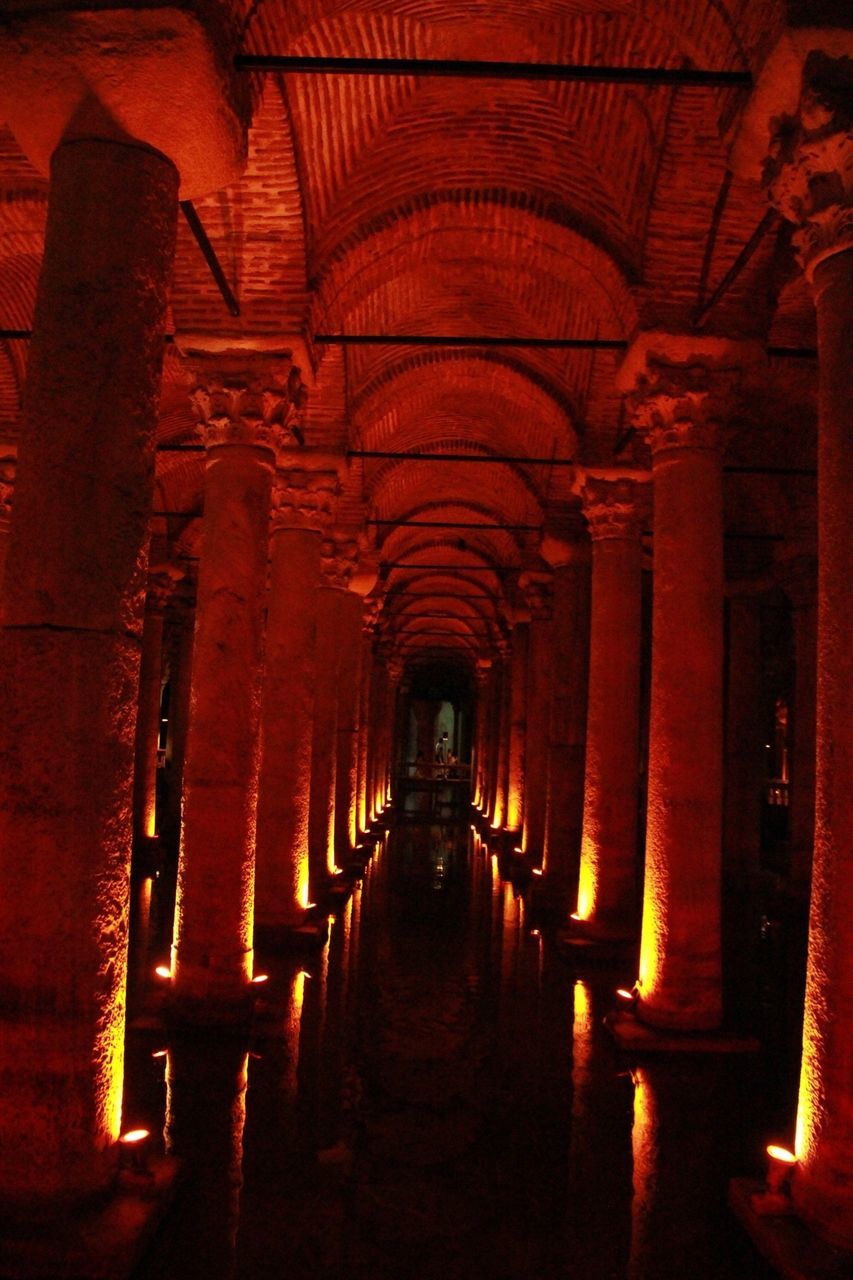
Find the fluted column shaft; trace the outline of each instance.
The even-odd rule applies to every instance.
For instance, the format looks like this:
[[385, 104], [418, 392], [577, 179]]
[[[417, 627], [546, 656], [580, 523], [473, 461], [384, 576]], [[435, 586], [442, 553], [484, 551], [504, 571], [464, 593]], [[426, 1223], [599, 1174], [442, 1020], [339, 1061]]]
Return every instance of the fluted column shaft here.
[[532, 616], [529, 634], [527, 688], [527, 720], [524, 819], [522, 845], [525, 855], [538, 865], [543, 857], [546, 813], [549, 739], [548, 718], [550, 702], [551, 641], [552, 635], [550, 585], [540, 582], [528, 587], [526, 597]]
[[367, 832], [370, 820], [370, 791], [369, 782], [371, 735], [372, 658], [372, 633], [368, 630], [363, 630], [361, 641], [360, 680], [360, 701], [358, 747], [358, 780], [357, 784], [358, 822], [358, 832]]
[[359, 727], [359, 697], [361, 678], [361, 639], [364, 607], [362, 597], [353, 591], [347, 591], [340, 602], [338, 641], [340, 652], [338, 671], [337, 770], [336, 781], [336, 845], [340, 858], [345, 859], [355, 846], [357, 835], [357, 798]]
[[172, 963], [174, 993], [179, 1010], [190, 1017], [214, 1022], [242, 1015], [253, 968], [254, 857], [260, 737], [259, 733], [263, 619], [269, 537], [270, 503], [276, 452], [290, 408], [287, 393], [275, 386], [277, 368], [260, 360], [249, 369], [240, 358], [198, 361], [199, 374], [207, 380], [194, 392], [193, 403], [204, 426], [206, 453], [203, 539], [199, 570], [190, 718], [184, 779], [183, 827], [177, 888]]
[[163, 658], [164, 615], [170, 592], [181, 571], [175, 570], [173, 576], [164, 570], [150, 578], [145, 608], [140, 671], [135, 751], [133, 804], [134, 844], [141, 851], [157, 834], [156, 808], [157, 756], [160, 731]]
[[590, 931], [629, 936], [636, 926], [638, 874], [637, 851], [641, 629], [641, 549], [636, 486], [631, 480], [603, 480], [587, 476], [582, 491], [592, 539], [591, 622], [583, 817], [577, 915]]
[[336, 472], [304, 467], [300, 457], [284, 454], [274, 484], [270, 550], [271, 560], [261, 711], [262, 756], [259, 779], [256, 847], [255, 928], [267, 935], [300, 923], [309, 900], [309, 822], [314, 712], [318, 590], [321, 578], [321, 538], [332, 517], [332, 506], [337, 487]]
[[337, 762], [337, 727], [338, 705], [337, 693], [339, 648], [337, 629], [340, 617], [340, 604], [346, 590], [344, 586], [331, 586], [325, 579], [317, 594], [316, 676], [311, 774], [309, 823], [309, 879], [311, 900], [315, 902], [335, 870], [335, 805]]
[[121, 1117], [134, 742], [156, 421], [167, 295], [174, 250], [179, 177], [173, 165], [156, 151], [91, 137], [59, 146], [52, 159], [46, 240], [35, 311], [4, 592], [5, 616], [0, 667], [0, 973], [5, 1018], [0, 1043], [0, 1196], [7, 1210], [56, 1199], [84, 1197], [105, 1187], [113, 1171]]

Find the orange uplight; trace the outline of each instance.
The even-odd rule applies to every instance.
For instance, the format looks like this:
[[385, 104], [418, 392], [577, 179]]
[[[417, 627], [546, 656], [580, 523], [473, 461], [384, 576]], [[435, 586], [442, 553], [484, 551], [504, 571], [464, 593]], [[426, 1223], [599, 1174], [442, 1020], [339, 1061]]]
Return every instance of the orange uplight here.
[[310, 980], [312, 977], [311, 973], [303, 969], [299, 971], [301, 977], [306, 980]]
[[773, 1144], [766, 1146], [766, 1152], [769, 1157], [774, 1160], [785, 1164], [792, 1165], [798, 1163], [797, 1156], [789, 1150], [783, 1147]]
[[616, 990], [616, 995], [622, 1000], [628, 1002], [633, 1002], [636, 997], [636, 992], [624, 988], [620, 988]]
[[542, 876], [543, 872], [542, 868], [533, 868], [531, 873], [535, 876]]
[[269, 974], [261, 973], [253, 976], [251, 980], [252, 984], [263, 984], [269, 980]]
[[157, 976], [163, 979], [171, 979], [172, 975], [172, 972], [169, 966], [163, 964], [157, 966], [154, 971]]
[[304, 905], [306, 910], [311, 910], [315, 909], [317, 905], [316, 902], [308, 902]]
[[157, 1059], [167, 1057], [168, 1053], [167, 1049], [163, 1048], [151, 1053], [152, 1058]]
[[521, 847], [519, 846], [515, 846], [513, 850], [513, 852], [520, 855], [523, 852]]
[[531, 936], [536, 937], [540, 937], [540, 930], [538, 929], [532, 929], [531, 932]]
[[150, 1131], [143, 1128], [128, 1131], [120, 1136], [119, 1140], [122, 1144], [129, 1145], [133, 1145], [142, 1142], [150, 1136]]
[[580, 921], [582, 917], [578, 911], [576, 911], [570, 914], [570, 919], [577, 921]]

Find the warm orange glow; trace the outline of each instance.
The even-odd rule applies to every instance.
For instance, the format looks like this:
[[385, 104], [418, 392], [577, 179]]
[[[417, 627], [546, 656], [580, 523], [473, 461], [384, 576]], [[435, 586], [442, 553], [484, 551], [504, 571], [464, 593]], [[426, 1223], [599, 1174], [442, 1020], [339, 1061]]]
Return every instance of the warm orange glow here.
[[543, 868], [533, 868], [531, 873], [535, 876], [543, 876]]
[[587, 856], [582, 858], [580, 867], [577, 906], [577, 918], [581, 920], [588, 920], [593, 913], [596, 894], [597, 866], [589, 856], [587, 850]]
[[261, 984], [266, 983], [269, 979], [269, 975], [264, 973], [260, 973], [252, 977], [251, 982], [254, 984]]
[[310, 902], [310, 901], [306, 903], [305, 908], [307, 910], [311, 910], [315, 909], [317, 905], [316, 902]]
[[157, 1059], [166, 1057], [168, 1054], [168, 1050], [164, 1048], [156, 1051], [152, 1052], [152, 1058]]
[[792, 1165], [798, 1162], [797, 1157], [794, 1153], [787, 1149], [774, 1144], [771, 1144], [766, 1147], [766, 1152], [772, 1159], [783, 1163]]
[[628, 1002], [633, 1002], [636, 997], [636, 992], [623, 988], [616, 989], [616, 995], [622, 1000]]
[[172, 976], [172, 972], [168, 965], [163, 964], [157, 966], [154, 971], [157, 976], [163, 979], [170, 979]]
[[303, 910], [307, 910], [309, 906], [309, 862], [307, 849], [299, 860], [297, 871], [297, 900], [299, 905]]
[[121, 1135], [119, 1140], [122, 1144], [131, 1145], [136, 1144], [146, 1139], [150, 1136], [150, 1131], [143, 1128], [129, 1131]]
[[343, 868], [334, 865], [332, 868], [332, 874], [336, 877], [340, 876], [344, 874]]
[[577, 921], [580, 921], [582, 917], [579, 912], [576, 911], [570, 914], [570, 919]]

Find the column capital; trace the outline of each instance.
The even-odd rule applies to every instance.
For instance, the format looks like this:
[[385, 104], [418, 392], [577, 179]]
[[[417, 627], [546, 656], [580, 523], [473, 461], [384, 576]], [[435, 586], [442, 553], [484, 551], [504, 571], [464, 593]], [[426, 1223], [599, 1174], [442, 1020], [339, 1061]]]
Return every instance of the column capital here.
[[325, 585], [348, 590], [353, 575], [358, 565], [360, 551], [357, 539], [337, 530], [333, 530], [331, 536], [324, 538], [321, 549], [321, 567], [325, 580]]
[[650, 506], [650, 474], [641, 472], [631, 473], [614, 470], [610, 473], [581, 469], [576, 476], [575, 487], [581, 498], [593, 542], [609, 539], [639, 540], [643, 520]]
[[149, 564], [146, 593], [146, 611], [157, 614], [164, 614], [171, 601], [178, 583], [184, 578], [184, 570], [179, 566], [171, 562]]
[[338, 471], [309, 468], [299, 465], [294, 455], [291, 465], [291, 454], [285, 454], [286, 463], [277, 470], [274, 481], [271, 518], [272, 534], [286, 529], [311, 531], [321, 534], [326, 533], [334, 521], [336, 499], [339, 492]]
[[12, 507], [17, 471], [17, 459], [15, 453], [0, 449], [0, 530], [8, 528], [11, 520]]
[[264, 448], [275, 454], [294, 442], [297, 411], [305, 404], [306, 394], [298, 367], [292, 364], [289, 353], [218, 352], [191, 352], [188, 357], [195, 379], [189, 398], [206, 448], [240, 444]]
[[523, 593], [530, 616], [531, 622], [551, 621], [553, 614], [553, 578], [551, 574], [537, 574], [526, 572], [519, 577], [519, 586]]
[[794, 242], [801, 264], [810, 279], [816, 266], [827, 257], [853, 246], [853, 31], [829, 28], [803, 28], [787, 30], [766, 60], [740, 126], [732, 154], [732, 165], [741, 176], [760, 177], [777, 212], [795, 225]]
[[649, 357], [644, 372], [639, 374], [633, 392], [627, 397], [634, 428], [647, 438], [653, 456], [666, 450], [689, 448], [713, 451], [721, 444], [721, 433], [733, 414], [739, 371], [733, 368], [711, 368], [707, 363], [673, 364]]

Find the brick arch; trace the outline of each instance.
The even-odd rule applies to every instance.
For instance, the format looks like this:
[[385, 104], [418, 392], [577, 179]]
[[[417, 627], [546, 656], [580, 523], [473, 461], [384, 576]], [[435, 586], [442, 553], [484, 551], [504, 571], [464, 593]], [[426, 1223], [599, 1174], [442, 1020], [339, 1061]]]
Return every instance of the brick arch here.
[[527, 478], [522, 476], [521, 469], [505, 463], [464, 464], [420, 463], [402, 460], [388, 464], [379, 482], [368, 490], [369, 509], [372, 515], [382, 519], [398, 518], [402, 512], [435, 502], [434, 511], [465, 508], [486, 498], [488, 512], [498, 521], [515, 524], [538, 524], [542, 517], [542, 501]]

